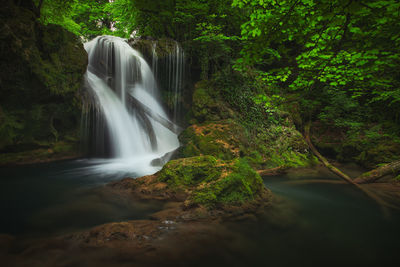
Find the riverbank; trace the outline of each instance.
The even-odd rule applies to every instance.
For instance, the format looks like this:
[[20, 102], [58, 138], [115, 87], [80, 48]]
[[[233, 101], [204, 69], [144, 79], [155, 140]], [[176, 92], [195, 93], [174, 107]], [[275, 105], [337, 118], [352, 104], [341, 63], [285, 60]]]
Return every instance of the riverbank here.
[[19, 151], [16, 152], [0, 153], [0, 167], [4, 167], [20, 165], [29, 165], [33, 164], [54, 162], [58, 161], [76, 159], [82, 158], [84, 155], [79, 149], [79, 144], [76, 142], [65, 142], [64, 141], [51, 144], [47, 144], [42, 146], [38, 146], [36, 149]]

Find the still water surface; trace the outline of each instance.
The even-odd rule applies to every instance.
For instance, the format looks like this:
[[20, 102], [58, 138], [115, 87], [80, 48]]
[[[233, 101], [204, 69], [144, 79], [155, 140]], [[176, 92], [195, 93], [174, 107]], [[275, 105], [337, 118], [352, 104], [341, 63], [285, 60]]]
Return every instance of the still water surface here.
[[[171, 250], [187, 246], [188, 252], [179, 260], [184, 266], [227, 266], [400, 266], [400, 214], [398, 210], [391, 210], [389, 215], [385, 215], [379, 206], [356, 189], [346, 184], [306, 183], [289, 183], [294, 180], [298, 181], [312, 179], [336, 179], [331, 177], [314, 175], [295, 177], [286, 176], [267, 178], [263, 181], [276, 197], [273, 207], [266, 210], [264, 214], [256, 219], [225, 223], [215, 231], [218, 235], [204, 235], [199, 242], [171, 245]], [[153, 202], [137, 202], [106, 194], [101, 190], [96, 190], [107, 182], [128, 176], [135, 177], [135, 172], [95, 172], [97, 162], [81, 160], [1, 169], [0, 192], [1, 232], [22, 236], [44, 236], [64, 233], [87, 228], [107, 222], [147, 218], [152, 213], [161, 209], [161, 203]]]
[[16, 235], [35, 235], [58, 234], [83, 229], [108, 222], [147, 218], [150, 213], [160, 210], [160, 204], [156, 202], [137, 202], [125, 199], [112, 194], [107, 194], [105, 190], [99, 190], [108, 182], [128, 177], [137, 177], [131, 170], [119, 172], [111, 169], [119, 167], [110, 161], [106, 162], [99, 160], [76, 160], [45, 164], [0, 168], [0, 212], [2, 216], [0, 223], [0, 232]]

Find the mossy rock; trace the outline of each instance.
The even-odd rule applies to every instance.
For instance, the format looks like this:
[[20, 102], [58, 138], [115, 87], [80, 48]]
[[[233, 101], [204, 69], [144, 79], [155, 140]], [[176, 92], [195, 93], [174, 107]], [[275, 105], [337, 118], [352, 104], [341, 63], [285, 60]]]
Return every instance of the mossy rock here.
[[211, 208], [221, 205], [240, 205], [246, 202], [256, 199], [264, 190], [264, 186], [261, 178], [257, 172], [255, 172], [245, 159], [236, 159], [232, 161], [224, 161], [218, 160], [211, 156], [199, 156], [197, 157], [183, 158], [171, 161], [164, 166], [157, 176], [157, 180], [168, 184], [169, 188], [186, 192], [187, 198], [185, 206], [189, 207], [201, 205]]
[[193, 192], [189, 199], [190, 205], [197, 204], [203, 205], [207, 207], [214, 207], [221, 204], [238, 205], [245, 203], [247, 201], [251, 201], [258, 197], [260, 193], [264, 188], [262, 180], [259, 174], [252, 169], [245, 159], [236, 159], [227, 169], [224, 175], [223, 175], [218, 179], [212, 181], [204, 186], [205, 187], [198, 188]]
[[244, 147], [242, 154], [254, 168], [260, 169], [264, 169], [280, 167], [293, 167], [291, 168], [311, 166], [318, 162], [318, 161], [309, 150], [308, 146], [303, 137], [295, 128], [293, 124], [288, 126], [284, 125], [270, 125], [269, 127], [265, 128], [263, 132], [258, 132], [254, 137], [248, 136], [249, 145]]
[[153, 51], [153, 46], [154, 48], [158, 58], [162, 59], [169, 56], [170, 54], [175, 52], [175, 50], [177, 42], [174, 40], [170, 38], [161, 38], [157, 39], [147, 38], [149, 39], [141, 38], [139, 39], [137, 38], [133, 39], [128, 40], [128, 42], [132, 48], [133, 48], [139, 51], [147, 58], [151, 60], [152, 55]]
[[[0, 140], [0, 150], [4, 152], [18, 150], [22, 147], [31, 148], [31, 154], [35, 155], [33, 147], [42, 148], [41, 143], [52, 143], [65, 140], [66, 136], [78, 135], [80, 116], [80, 99], [78, 94], [87, 65], [87, 55], [79, 38], [57, 25], [43, 25], [39, 23], [31, 11], [14, 5], [10, 0], [2, 8], [0, 12], [0, 23], [4, 26], [0, 34], [0, 39], [3, 45], [0, 54], [1, 59], [0, 67], [8, 71], [0, 73]], [[12, 145], [19, 148], [13, 150]]]
[[389, 163], [400, 159], [400, 144], [396, 142], [390, 141], [383, 141], [370, 148], [359, 153], [355, 158], [359, 164], [369, 168], [375, 168], [379, 164], [385, 163]]
[[279, 167], [290, 168], [294, 168], [309, 167], [315, 165], [319, 163], [318, 159], [313, 155], [310, 153], [305, 154], [293, 151], [286, 151], [280, 154], [276, 153], [274, 153], [270, 154], [270, 156], [267, 161], [263, 164], [265, 164], [266, 168], [275, 168]]
[[181, 187], [194, 186], [204, 182], [208, 182], [219, 178], [221, 174], [222, 170], [217, 161], [213, 156], [201, 156], [199, 157], [195, 157], [173, 160], [167, 163], [160, 172], [158, 176], [159, 181], [168, 183], [170, 186], [177, 187]]
[[234, 113], [228, 106], [225, 102], [221, 100], [216, 90], [212, 88], [210, 82], [206, 81], [199, 81], [195, 86], [195, 90], [193, 94], [192, 101], [192, 110], [194, 118], [197, 122], [212, 121], [216, 121], [230, 118], [234, 118]]
[[380, 125], [365, 125], [364, 128], [351, 132], [345, 129], [339, 128], [332, 125], [327, 125], [320, 122], [314, 122], [312, 129], [313, 129], [312, 141], [322, 154], [328, 157], [334, 158], [342, 162], [355, 162], [367, 168], [376, 168], [378, 164], [387, 163], [400, 159], [400, 141], [398, 137], [389, 135], [390, 131], [386, 132], [384, 128]]
[[302, 135], [292, 126], [271, 126], [255, 137], [246, 132], [245, 128], [232, 120], [224, 120], [226, 121], [208, 122], [193, 125], [184, 130], [179, 137], [181, 143], [180, 154], [181, 157], [188, 157], [202, 155], [212, 155], [218, 159], [227, 160], [231, 160], [240, 157], [246, 158], [249, 164], [256, 169], [262, 169], [280, 167], [302, 167], [311, 166], [319, 162], [310, 152], [306, 143]]
[[39, 147], [35, 149], [27, 149], [16, 152], [0, 153], [0, 165], [17, 165], [38, 163], [49, 162], [57, 160], [76, 158], [80, 157], [81, 155], [79, 152], [79, 142], [71, 142], [62, 141], [51, 144], [44, 143], [35, 145]]
[[193, 125], [184, 130], [179, 137], [182, 146], [180, 150], [181, 157], [188, 157], [200, 155], [211, 155], [219, 159], [227, 160], [235, 158], [240, 156], [240, 146], [244, 145], [246, 142], [243, 135], [244, 129], [235, 122], [227, 120], [228, 121], [211, 122], [195, 125]]

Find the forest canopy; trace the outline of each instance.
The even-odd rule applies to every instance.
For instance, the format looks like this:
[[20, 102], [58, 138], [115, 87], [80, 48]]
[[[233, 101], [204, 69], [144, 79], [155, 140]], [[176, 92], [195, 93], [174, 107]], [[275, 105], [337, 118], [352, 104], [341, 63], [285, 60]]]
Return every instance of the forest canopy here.
[[298, 110], [304, 120], [316, 120], [358, 133], [367, 128], [379, 133], [386, 132], [398, 135], [400, 110], [400, 2], [393, 0], [368, 0], [364, 1], [344, 0], [291, 0], [285, 1], [265, 0], [104, 0], [33, 0], [33, 6], [38, 10], [38, 18], [43, 24], [53, 23], [58, 24], [86, 40], [103, 33], [128, 38], [134, 35], [154, 38], [167, 37], [179, 41], [186, 51], [193, 67], [201, 69], [201, 79], [211, 79], [217, 76], [229, 80], [234, 72], [244, 75], [251, 73], [251, 77], [268, 88], [268, 92], [253, 101], [264, 103], [266, 110], [272, 101], [284, 102], [294, 98], [299, 104]]

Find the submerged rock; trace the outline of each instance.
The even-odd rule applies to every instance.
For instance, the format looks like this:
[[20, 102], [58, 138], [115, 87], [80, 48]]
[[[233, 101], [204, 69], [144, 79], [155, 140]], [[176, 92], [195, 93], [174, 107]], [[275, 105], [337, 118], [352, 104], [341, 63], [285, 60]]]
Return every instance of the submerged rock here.
[[168, 162], [170, 160], [176, 158], [178, 153], [178, 149], [177, 149], [163, 155], [162, 157], [158, 158], [155, 159], [151, 161], [151, 165], [154, 166], [162, 166]]

